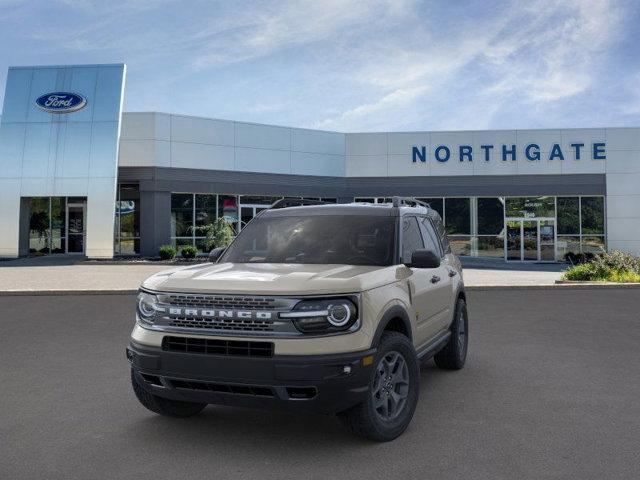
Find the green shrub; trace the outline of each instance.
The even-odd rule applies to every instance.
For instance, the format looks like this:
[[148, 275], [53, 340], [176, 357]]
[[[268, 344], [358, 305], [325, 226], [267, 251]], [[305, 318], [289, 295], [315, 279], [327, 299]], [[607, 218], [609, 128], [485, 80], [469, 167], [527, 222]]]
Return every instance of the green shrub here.
[[613, 270], [634, 272], [640, 274], [640, 258], [625, 252], [617, 251], [612, 251], [612, 252], [600, 254], [594, 258], [593, 262], [602, 266], [602, 268], [608, 268]]
[[591, 264], [587, 263], [583, 263], [574, 266], [569, 269], [564, 273], [564, 277], [566, 280], [579, 281], [586, 281], [594, 279], [594, 270]]
[[171, 245], [162, 245], [159, 250], [159, 255], [162, 260], [169, 260], [175, 258], [176, 254], [177, 253], [176, 248]]
[[640, 282], [640, 258], [634, 256], [630, 254], [618, 251], [596, 255], [592, 260], [575, 265], [569, 269], [564, 274], [565, 280], [587, 281], [630, 282]]
[[196, 257], [197, 253], [197, 248], [191, 245], [186, 246], [182, 247], [181, 252], [181, 256], [186, 259], [191, 259]]

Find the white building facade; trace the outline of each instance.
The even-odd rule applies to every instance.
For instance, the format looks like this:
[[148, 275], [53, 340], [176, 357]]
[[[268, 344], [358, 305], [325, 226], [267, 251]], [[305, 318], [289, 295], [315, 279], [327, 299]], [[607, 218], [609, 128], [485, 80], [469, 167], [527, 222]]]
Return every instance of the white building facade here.
[[[92, 258], [119, 255], [156, 255], [160, 244], [194, 245], [205, 253], [209, 246], [199, 228], [222, 216], [239, 232], [254, 215], [282, 196], [317, 198], [332, 202], [384, 202], [396, 194], [424, 199], [442, 215], [457, 254], [517, 261], [559, 261], [567, 254], [618, 249], [640, 254], [640, 128], [618, 128], [428, 132], [341, 133], [158, 113], [120, 113], [125, 66], [59, 67], [55, 82], [30, 82], [27, 94], [11, 86], [21, 69], [10, 70], [0, 129], [1, 219], [6, 228], [0, 231], [0, 255], [8, 257], [32, 254], [83, 253]], [[43, 112], [38, 99], [57, 91], [86, 99], [86, 104], [76, 111], [61, 113]], [[82, 68], [95, 70], [94, 84], [74, 80]], [[99, 83], [103, 70], [121, 72], [108, 82]], [[101, 95], [109, 99], [109, 115], [101, 113]], [[22, 105], [22, 116], [16, 116], [17, 105]]]

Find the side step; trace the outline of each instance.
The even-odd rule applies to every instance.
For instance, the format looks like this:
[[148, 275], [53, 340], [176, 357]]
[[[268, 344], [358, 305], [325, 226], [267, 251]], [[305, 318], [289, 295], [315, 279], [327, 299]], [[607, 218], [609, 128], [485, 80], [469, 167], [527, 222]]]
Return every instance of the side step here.
[[444, 347], [451, 336], [451, 331], [447, 330], [436, 335], [433, 339], [428, 342], [417, 351], [417, 355], [420, 361], [426, 360], [432, 357], [437, 353]]

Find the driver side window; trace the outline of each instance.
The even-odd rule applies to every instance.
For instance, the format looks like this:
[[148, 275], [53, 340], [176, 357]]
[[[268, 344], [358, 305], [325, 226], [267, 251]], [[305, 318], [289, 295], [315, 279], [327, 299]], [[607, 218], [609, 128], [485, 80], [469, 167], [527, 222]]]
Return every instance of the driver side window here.
[[402, 221], [402, 263], [410, 263], [413, 252], [419, 249], [423, 249], [424, 245], [416, 217], [404, 217]]

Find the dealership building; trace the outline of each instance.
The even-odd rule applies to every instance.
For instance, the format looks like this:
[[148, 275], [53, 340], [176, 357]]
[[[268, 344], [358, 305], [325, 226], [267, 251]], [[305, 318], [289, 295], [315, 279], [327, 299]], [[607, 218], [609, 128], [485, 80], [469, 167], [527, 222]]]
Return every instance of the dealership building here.
[[201, 228], [224, 216], [238, 233], [255, 215], [282, 197], [314, 198], [334, 202], [385, 202], [397, 194], [426, 200], [442, 217], [457, 254], [517, 261], [559, 261], [568, 252], [595, 252], [617, 249], [640, 254], [640, 128], [553, 129], [437, 132], [426, 131], [359, 133], [334, 132], [152, 112], [122, 112], [126, 68], [123, 64], [70, 66], [12, 67], [8, 73], [0, 129], [0, 257], [15, 257], [33, 254], [83, 254], [91, 258], [107, 258], [117, 255], [156, 255], [161, 244], [194, 245], [204, 253], [208, 246]]

